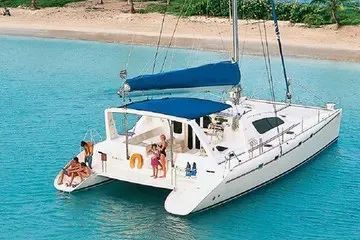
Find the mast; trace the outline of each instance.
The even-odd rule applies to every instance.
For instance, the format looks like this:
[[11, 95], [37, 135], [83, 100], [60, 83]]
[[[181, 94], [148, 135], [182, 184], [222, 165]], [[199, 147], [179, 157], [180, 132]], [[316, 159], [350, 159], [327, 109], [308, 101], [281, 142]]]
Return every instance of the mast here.
[[[232, 62], [238, 64], [239, 60], [239, 50], [238, 29], [238, 13], [237, 0], [231, 0], [231, 10], [229, 14], [232, 16], [232, 31], [233, 37], [232, 35], [233, 51]], [[235, 86], [232, 89], [229, 93], [230, 95], [230, 100], [233, 104], [237, 105], [240, 103], [241, 93], [241, 87], [240, 83]]]
[[279, 29], [277, 16], [275, 8], [275, 4], [274, 0], [270, 0], [271, 2], [272, 11], [272, 15], [274, 23], [275, 28], [275, 32], [278, 44], [281, 61], [282, 65], [283, 75], [285, 80], [286, 88], [286, 101], [291, 104], [291, 100], [292, 96], [290, 92], [290, 85], [286, 70], [284, 57], [283, 54], [281, 41], [280, 37], [280, 33]]
[[232, 8], [232, 13], [230, 13], [232, 16], [232, 22], [233, 44], [233, 62], [237, 63], [239, 60], [239, 50], [238, 31], [238, 17], [237, 0], [231, 0]]

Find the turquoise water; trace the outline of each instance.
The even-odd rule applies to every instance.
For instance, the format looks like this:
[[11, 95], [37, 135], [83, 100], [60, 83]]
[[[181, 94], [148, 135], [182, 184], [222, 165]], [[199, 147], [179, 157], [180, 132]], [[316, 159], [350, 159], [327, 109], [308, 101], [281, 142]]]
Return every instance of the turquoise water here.
[[[138, 46], [133, 48], [126, 45], [73, 41], [50, 40], [4, 37], [0, 38], [0, 147], [0, 239], [192, 239], [360, 239], [360, 152], [359, 124], [360, 112], [360, 64], [302, 59], [287, 59], [289, 72], [292, 78], [295, 101], [320, 105], [327, 100], [333, 100], [344, 109], [340, 140], [308, 164], [287, 176], [263, 188], [225, 205], [205, 212], [185, 217], [179, 217], [167, 214], [162, 205], [168, 192], [150, 188], [115, 182], [108, 185], [75, 194], [58, 193], [53, 187], [53, 179], [60, 167], [79, 150], [78, 144], [88, 129], [97, 129], [103, 135], [103, 111], [106, 107], [121, 105], [115, 93], [121, 82], [118, 77], [119, 70], [125, 68], [130, 51], [129, 75], [150, 71], [155, 50], [150, 47]], [[262, 57], [243, 56], [241, 61], [243, 82], [247, 95], [268, 98], [269, 94]], [[190, 66], [227, 58], [226, 54], [175, 49], [169, 52], [165, 69]], [[285, 92], [277, 59], [272, 60], [277, 66], [274, 71], [278, 99], [283, 98]], [[160, 63], [164, 55], [163, 51], [159, 55]]]

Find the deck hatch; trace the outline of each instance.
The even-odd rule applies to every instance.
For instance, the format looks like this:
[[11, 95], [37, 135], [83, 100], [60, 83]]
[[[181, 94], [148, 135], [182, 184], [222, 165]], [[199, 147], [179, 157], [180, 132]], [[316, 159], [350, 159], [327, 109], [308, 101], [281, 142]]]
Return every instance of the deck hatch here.
[[283, 124], [284, 122], [283, 120], [277, 117], [267, 117], [269, 118], [264, 118], [257, 120], [252, 123], [256, 130], [261, 134], [263, 134], [278, 126]]

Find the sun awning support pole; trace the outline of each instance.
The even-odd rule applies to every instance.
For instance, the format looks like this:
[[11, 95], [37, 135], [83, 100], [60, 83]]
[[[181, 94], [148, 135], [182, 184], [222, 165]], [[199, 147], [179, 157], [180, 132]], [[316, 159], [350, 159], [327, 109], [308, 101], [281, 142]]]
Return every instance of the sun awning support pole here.
[[175, 190], [176, 186], [176, 169], [174, 169], [174, 163], [173, 144], [174, 138], [173, 133], [174, 125], [173, 121], [169, 120], [168, 121], [168, 122], [170, 130], [170, 152], [171, 170], [171, 183], [174, 187]]
[[128, 124], [127, 113], [124, 113], [124, 123], [125, 133], [125, 137], [126, 153], [126, 158], [128, 161], [130, 157], [129, 156], [128, 140], [129, 136], [128, 135]]
[[173, 143], [174, 139], [173, 132], [173, 125], [174, 125], [173, 121], [169, 120], [168, 121], [170, 129], [170, 155], [171, 165], [172, 169], [174, 167], [173, 154]]

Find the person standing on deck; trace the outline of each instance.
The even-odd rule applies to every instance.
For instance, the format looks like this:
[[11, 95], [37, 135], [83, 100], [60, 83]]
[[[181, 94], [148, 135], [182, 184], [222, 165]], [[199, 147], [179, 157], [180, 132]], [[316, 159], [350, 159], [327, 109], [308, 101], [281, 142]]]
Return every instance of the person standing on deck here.
[[81, 147], [83, 147], [85, 152], [85, 163], [87, 163], [89, 168], [92, 169], [92, 164], [93, 148], [93, 144], [94, 143], [90, 142], [81, 141]]
[[79, 159], [76, 157], [75, 156], [68, 165], [64, 168], [63, 169], [61, 174], [59, 178], [58, 179], [58, 185], [62, 185], [63, 183], [63, 178], [64, 180], [65, 175], [69, 177], [70, 177], [72, 173], [71, 172], [75, 169], [76, 169], [80, 166]]
[[166, 141], [166, 138], [164, 134], [161, 134], [160, 137], [160, 144], [159, 142], [158, 146], [160, 153], [160, 163], [162, 168], [163, 174], [160, 178], [165, 178], [166, 176], [166, 166], [167, 168], [166, 159], [166, 149], [168, 145]]

